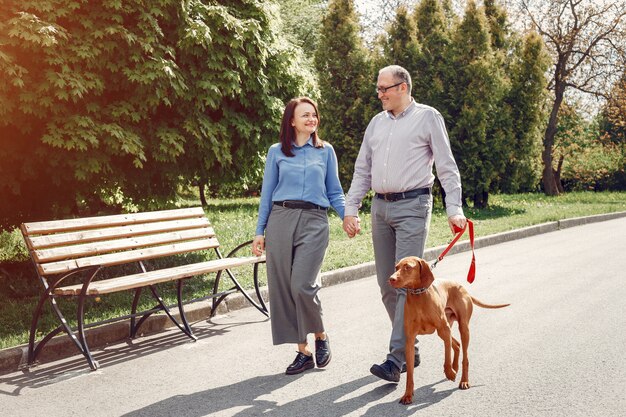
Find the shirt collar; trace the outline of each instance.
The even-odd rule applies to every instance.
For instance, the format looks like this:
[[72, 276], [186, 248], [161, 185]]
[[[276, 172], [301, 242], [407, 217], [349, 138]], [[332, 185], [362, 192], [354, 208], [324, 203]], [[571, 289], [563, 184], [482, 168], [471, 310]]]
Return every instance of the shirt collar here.
[[387, 116], [392, 119], [398, 119], [403, 117], [411, 110], [416, 106], [416, 104], [415, 100], [411, 97], [410, 98], [410, 102], [408, 106], [401, 112], [397, 115], [395, 117], [391, 111], [386, 111]]
[[312, 135], [311, 135], [305, 144], [301, 146], [298, 146], [294, 140], [293, 145], [296, 148], [303, 148], [308, 145], [309, 146], [313, 146], [313, 139]]

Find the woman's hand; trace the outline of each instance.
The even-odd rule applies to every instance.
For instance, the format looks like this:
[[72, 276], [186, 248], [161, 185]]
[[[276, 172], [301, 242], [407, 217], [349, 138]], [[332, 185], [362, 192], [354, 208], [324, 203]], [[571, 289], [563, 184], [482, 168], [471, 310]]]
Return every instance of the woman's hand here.
[[252, 253], [257, 256], [261, 256], [263, 253], [265, 249], [265, 239], [263, 235], [256, 235], [253, 240], [251, 246], [252, 244]]

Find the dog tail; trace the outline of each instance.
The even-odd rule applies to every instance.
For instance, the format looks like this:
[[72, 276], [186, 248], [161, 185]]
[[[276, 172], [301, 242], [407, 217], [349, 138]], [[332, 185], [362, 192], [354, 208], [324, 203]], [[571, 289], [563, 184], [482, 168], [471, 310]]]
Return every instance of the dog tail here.
[[486, 304], [477, 299], [473, 297], [471, 297], [473, 304], [483, 308], [490, 309], [494, 309], [503, 308], [508, 306], [511, 304], [502, 304], [494, 305]]

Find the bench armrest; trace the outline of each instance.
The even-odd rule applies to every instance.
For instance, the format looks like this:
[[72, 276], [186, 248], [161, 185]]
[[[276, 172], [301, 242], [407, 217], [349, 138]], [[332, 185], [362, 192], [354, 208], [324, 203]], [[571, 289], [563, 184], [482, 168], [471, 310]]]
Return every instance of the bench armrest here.
[[249, 240], [239, 245], [229, 253], [225, 256], [228, 258], [233, 257], [237, 252], [246, 247], [249, 247], [253, 241], [254, 240]]

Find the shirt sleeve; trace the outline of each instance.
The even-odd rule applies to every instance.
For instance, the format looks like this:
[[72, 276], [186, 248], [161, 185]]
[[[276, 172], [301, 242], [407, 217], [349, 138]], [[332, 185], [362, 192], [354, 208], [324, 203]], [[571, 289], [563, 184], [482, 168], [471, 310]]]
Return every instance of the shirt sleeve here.
[[338, 162], [334, 148], [329, 144], [325, 144], [329, 148], [328, 152], [326, 176], [325, 182], [327, 195], [331, 205], [339, 215], [342, 220], [344, 219], [345, 205], [345, 198], [338, 174]]
[[366, 130], [355, 164], [353, 177], [349, 191], [346, 197], [345, 216], [357, 216], [362, 200], [371, 187], [371, 149], [369, 145], [369, 139], [373, 132], [373, 127], [376, 117], [369, 124]]
[[265, 230], [271, 210], [273, 192], [278, 183], [278, 170], [276, 154], [278, 147], [273, 146], [269, 149], [266, 161], [262, 186], [257, 225], [255, 235], [264, 235]]
[[452, 153], [450, 144], [443, 117], [437, 112], [433, 110], [431, 121], [431, 146], [438, 178], [446, 194], [445, 200], [447, 216], [450, 217], [454, 215], [463, 215], [462, 204], [462, 191], [460, 174], [456, 162]]

